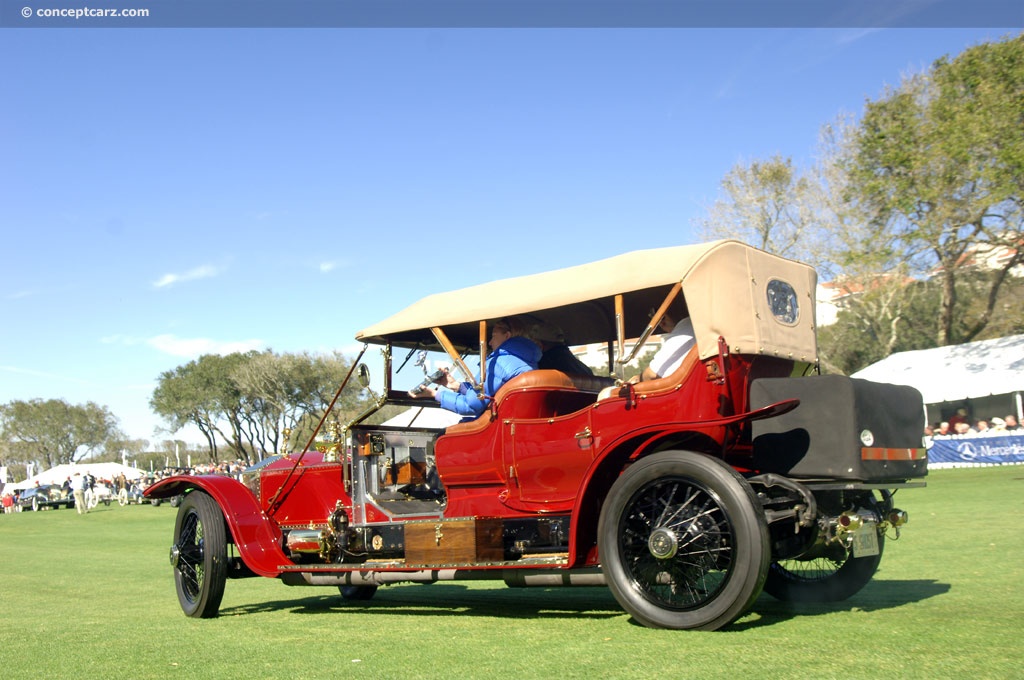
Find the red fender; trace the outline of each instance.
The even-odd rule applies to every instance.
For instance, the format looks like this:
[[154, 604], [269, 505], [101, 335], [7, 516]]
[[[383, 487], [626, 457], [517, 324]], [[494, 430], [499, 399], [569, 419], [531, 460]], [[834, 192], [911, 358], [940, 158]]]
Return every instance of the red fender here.
[[249, 569], [260, 576], [277, 577], [282, 571], [281, 567], [293, 564], [282, 550], [282, 534], [277, 524], [267, 518], [253, 494], [241, 483], [230, 477], [216, 475], [192, 476], [183, 475], [166, 478], [147, 488], [143, 493], [148, 498], [166, 498], [184, 493], [193, 489], [199, 489], [209, 494], [217, 503], [226, 519], [234, 543], [242, 560]]
[[744, 421], [751, 421], [775, 417], [790, 412], [800, 404], [799, 399], [787, 399], [747, 412], [708, 420], [653, 423], [646, 427], [633, 429], [613, 441], [607, 442], [602, 446], [603, 453], [596, 458], [589, 471], [582, 481], [579, 492], [576, 496], [576, 501], [571, 513], [569, 540], [570, 566], [574, 566], [578, 560], [577, 547], [580, 519], [583, 514], [583, 505], [588, 499], [586, 491], [596, 470], [598, 470], [610, 451], [614, 450], [624, 439], [634, 437], [640, 434], [646, 434], [652, 437], [639, 448], [644, 448], [650, 441], [670, 430], [682, 431], [728, 425]]

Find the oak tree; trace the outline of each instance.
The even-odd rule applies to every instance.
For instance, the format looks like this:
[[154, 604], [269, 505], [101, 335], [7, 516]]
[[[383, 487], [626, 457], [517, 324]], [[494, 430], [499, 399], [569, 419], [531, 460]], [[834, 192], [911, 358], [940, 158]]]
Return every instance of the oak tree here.
[[84, 404], [71, 404], [62, 399], [34, 399], [27, 401], [16, 400], [0, 406], [0, 437], [8, 454], [18, 462], [36, 462], [48, 469], [60, 464], [75, 463], [100, 450], [109, 443], [124, 440], [124, 435], [120, 431], [117, 418], [105, 407], [92, 402]]

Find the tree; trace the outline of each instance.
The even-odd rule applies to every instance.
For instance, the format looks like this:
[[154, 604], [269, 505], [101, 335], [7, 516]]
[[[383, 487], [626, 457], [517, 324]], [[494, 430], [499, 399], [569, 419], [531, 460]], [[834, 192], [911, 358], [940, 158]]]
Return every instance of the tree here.
[[[303, 422], [310, 419], [319, 421], [349, 369], [348, 365], [340, 355], [314, 356], [307, 353], [278, 355], [268, 351], [261, 354], [253, 354], [231, 375], [242, 400], [240, 428], [252, 449], [279, 452], [283, 442], [281, 434], [285, 428], [293, 431], [293, 444]], [[358, 389], [353, 386], [345, 391], [335, 408], [338, 415], [351, 414]]]
[[45, 470], [59, 464], [74, 463], [99, 450], [110, 442], [124, 440], [124, 435], [119, 430], [117, 418], [105, 407], [89, 402], [83, 405], [73, 405], [63, 400], [54, 399], [46, 400], [37, 399], [29, 401], [12, 401], [0, 407], [0, 434], [5, 444], [5, 449], [20, 462], [39, 462]]
[[820, 361], [825, 372], [847, 374], [852, 373], [895, 352], [926, 348], [934, 346], [926, 330], [933, 327], [938, 302], [937, 289], [928, 282], [910, 280], [899, 275], [857, 279], [843, 279], [839, 288], [849, 300], [840, 312], [835, 323], [820, 329], [818, 335]]
[[[225, 356], [205, 355], [194, 361], [162, 374], [150, 403], [154, 411], [167, 420], [173, 432], [189, 423], [196, 424], [207, 440], [211, 463], [219, 460], [219, 441], [225, 442], [236, 457], [251, 463], [253, 454], [259, 457], [267, 453], [279, 453], [283, 444], [282, 433], [285, 428], [300, 431], [308, 427], [308, 421], [320, 419], [349, 368], [341, 355], [319, 356], [254, 351], [244, 354], [237, 353]], [[350, 385], [335, 408], [340, 415], [358, 411], [358, 387]]]
[[240, 400], [231, 391], [231, 385], [228, 376], [228, 362], [222, 357], [214, 355], [204, 355], [198, 359], [161, 374], [150, 402], [152, 410], [168, 422], [168, 430], [173, 433], [192, 423], [203, 435], [207, 442], [211, 463], [218, 460], [218, 442], [219, 422], [226, 417], [226, 409]]
[[142, 439], [117, 438], [115, 437], [106, 442], [101, 453], [90, 456], [90, 461], [99, 462], [115, 462], [120, 463], [124, 460], [135, 460], [141, 454], [147, 450], [149, 446], [148, 440]]
[[[888, 274], [901, 266], [917, 277], [933, 276], [939, 283], [940, 304], [934, 327], [934, 344], [942, 345], [975, 340], [992, 320], [1000, 291], [1012, 269], [1024, 262], [1024, 35], [1003, 41], [974, 46], [954, 59], [940, 58], [928, 73], [909, 77], [879, 100], [867, 103], [865, 112], [850, 141], [848, 156], [840, 162], [849, 178], [847, 198], [866, 216], [862, 229], [846, 242], [844, 262], [869, 262]], [[977, 280], [981, 270], [984, 280], [975, 298], [963, 300], [958, 282], [966, 276]], [[979, 270], [979, 256], [994, 251], [1007, 256], [998, 262], [991, 259]]]
[[711, 206], [708, 216], [697, 223], [703, 239], [733, 238], [778, 255], [820, 265], [823, 257], [822, 198], [813, 173], [801, 174], [790, 159], [776, 155], [768, 159], [736, 164], [720, 182], [724, 195]]
[[[893, 353], [935, 347], [934, 331], [941, 304], [942, 294], [941, 282], [930, 280], [908, 280], [890, 281], [876, 276], [874, 287], [847, 290], [855, 299], [844, 307], [834, 324], [821, 328], [819, 332], [819, 351], [824, 371], [851, 374]], [[1012, 277], [1000, 288], [992, 320], [975, 339], [982, 340], [1024, 333], [1024, 278]], [[954, 333], [964, 334], [965, 326], [977, 313], [971, 306], [980, 307], [986, 303], [982, 292], [987, 290], [989, 278], [985, 272], [963, 272], [957, 281], [957, 298], [965, 301], [966, 314], [957, 317]]]

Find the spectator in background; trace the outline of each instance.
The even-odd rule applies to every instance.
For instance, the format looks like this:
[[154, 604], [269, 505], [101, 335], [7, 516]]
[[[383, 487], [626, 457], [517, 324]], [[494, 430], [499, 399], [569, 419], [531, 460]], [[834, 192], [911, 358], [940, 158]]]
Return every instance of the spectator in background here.
[[1004, 417], [1006, 431], [1011, 432], [1019, 431], [1022, 427], [1018, 424], [1018, 420], [1016, 416], [1011, 414]]
[[965, 421], [960, 421], [955, 424], [954, 429], [956, 435], [963, 436], [973, 435], [977, 432]]
[[962, 422], [967, 423], [969, 422], [967, 408], [959, 408], [954, 415], [950, 416], [949, 421], [951, 426], [955, 431], [958, 424]]
[[985, 435], [989, 434], [989, 422], [983, 419], [979, 419], [975, 424], [974, 429], [977, 434]]
[[946, 421], [941, 421], [934, 433], [935, 436], [949, 436], [955, 433], [951, 429], [950, 423]]
[[87, 486], [87, 481], [79, 472], [75, 472], [72, 481], [72, 492], [74, 497], [76, 510], [78, 514], [85, 514], [89, 512], [85, 498], [85, 493]]

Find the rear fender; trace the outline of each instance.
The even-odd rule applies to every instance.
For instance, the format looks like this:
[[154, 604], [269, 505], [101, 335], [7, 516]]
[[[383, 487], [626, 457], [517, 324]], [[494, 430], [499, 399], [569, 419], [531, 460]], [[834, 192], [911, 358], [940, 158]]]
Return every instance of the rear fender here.
[[800, 404], [798, 399], [787, 399], [757, 409], [725, 417], [695, 421], [662, 422], [631, 430], [603, 447], [602, 453], [598, 455], [581, 485], [571, 516], [569, 543], [570, 566], [578, 566], [592, 561], [591, 547], [596, 546], [597, 521], [604, 496], [628, 461], [672, 433], [692, 435], [698, 437], [701, 430], [774, 417], [790, 412]]
[[292, 564], [282, 549], [282, 534], [279, 527], [264, 515], [261, 507], [252, 494], [243, 484], [231, 477], [212, 475], [207, 476], [175, 476], [160, 481], [145, 490], [143, 495], [149, 498], [166, 498], [186, 493], [204, 492], [210, 495], [218, 504], [229, 528], [231, 536], [240, 556], [247, 567], [258, 576], [277, 577], [281, 572], [281, 566]]

